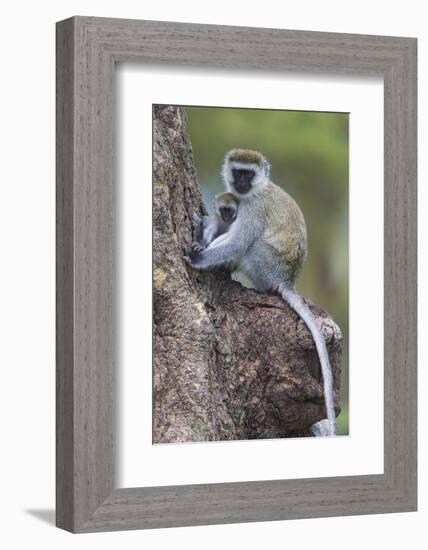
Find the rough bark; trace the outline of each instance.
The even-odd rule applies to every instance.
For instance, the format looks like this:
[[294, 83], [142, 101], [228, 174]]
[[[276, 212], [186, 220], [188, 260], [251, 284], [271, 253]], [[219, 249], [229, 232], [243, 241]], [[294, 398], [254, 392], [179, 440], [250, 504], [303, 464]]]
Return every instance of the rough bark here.
[[[193, 161], [191, 145], [188, 138], [185, 111], [174, 106], [154, 106], [154, 162], [153, 166], [154, 206], [154, 369], [153, 442], [157, 443], [287, 437], [308, 435], [309, 426], [325, 416], [319, 365], [312, 338], [305, 325], [279, 297], [260, 293], [242, 286], [223, 271], [195, 272], [183, 261], [183, 248], [191, 244], [191, 217], [194, 212], [205, 213]], [[308, 302], [323, 328], [334, 373], [335, 396], [338, 407], [342, 337], [338, 327], [327, 313]]]

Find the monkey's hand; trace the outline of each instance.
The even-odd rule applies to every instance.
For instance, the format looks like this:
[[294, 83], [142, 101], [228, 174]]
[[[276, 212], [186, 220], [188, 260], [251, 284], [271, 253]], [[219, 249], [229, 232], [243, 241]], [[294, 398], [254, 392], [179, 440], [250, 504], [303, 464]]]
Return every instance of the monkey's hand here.
[[195, 254], [197, 254], [201, 252], [205, 248], [201, 243], [193, 241], [191, 247], [191, 251]]
[[185, 258], [188, 263], [194, 268], [200, 270], [206, 270], [217, 269], [223, 267], [230, 269], [238, 263], [235, 260], [237, 253], [232, 245], [228, 244], [229, 241], [226, 235], [222, 235], [216, 239], [207, 247], [198, 252], [190, 251]]
[[200, 244], [196, 243], [192, 243], [192, 247], [188, 250], [184, 250], [184, 259], [188, 265], [195, 269], [200, 269], [198, 266], [198, 256], [199, 256], [203, 249], [202, 247], [199, 251]]
[[183, 257], [186, 263], [192, 267], [197, 267], [193, 264], [195, 264], [197, 256], [203, 251], [204, 247], [200, 244], [194, 241], [193, 241], [190, 247], [186, 246], [182, 246]]

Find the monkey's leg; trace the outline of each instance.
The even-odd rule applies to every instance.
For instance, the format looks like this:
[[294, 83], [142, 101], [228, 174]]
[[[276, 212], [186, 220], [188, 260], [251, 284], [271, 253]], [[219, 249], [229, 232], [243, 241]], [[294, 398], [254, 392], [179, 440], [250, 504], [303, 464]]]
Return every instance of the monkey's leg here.
[[204, 224], [204, 217], [206, 216], [200, 216], [196, 214], [193, 214], [192, 219], [192, 232], [193, 242], [196, 243], [200, 244], [203, 238]]
[[191, 248], [193, 255], [200, 253], [207, 245], [206, 240], [206, 235], [210, 220], [209, 216], [200, 216], [195, 213], [192, 217], [192, 232], [193, 238]]

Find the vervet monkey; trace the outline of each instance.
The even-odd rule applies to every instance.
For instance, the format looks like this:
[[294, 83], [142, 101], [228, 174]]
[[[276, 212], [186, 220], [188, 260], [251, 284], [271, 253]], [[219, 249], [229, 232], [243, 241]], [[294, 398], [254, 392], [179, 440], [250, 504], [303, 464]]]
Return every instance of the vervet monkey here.
[[213, 214], [208, 216], [199, 216], [195, 214], [193, 217], [194, 235], [194, 241], [192, 244], [192, 252], [199, 252], [205, 248], [215, 239], [219, 236], [227, 232], [230, 226], [235, 220], [237, 216], [238, 200], [232, 193], [224, 192], [217, 195], [213, 202]]
[[204, 249], [185, 258], [192, 267], [201, 270], [224, 266], [231, 270], [240, 269], [260, 292], [278, 292], [284, 300], [304, 321], [311, 333], [317, 350], [322, 372], [327, 420], [315, 424], [312, 430], [315, 435], [336, 435], [336, 421], [333, 391], [333, 378], [324, 336], [314, 316], [294, 287], [295, 280], [307, 255], [307, 236], [305, 220], [301, 211], [297, 204], [288, 194], [269, 179], [270, 167], [264, 156], [255, 150], [235, 149], [227, 153], [223, 165], [222, 174], [226, 190], [234, 196], [239, 202], [236, 219], [230, 226], [227, 231], [216, 238]]

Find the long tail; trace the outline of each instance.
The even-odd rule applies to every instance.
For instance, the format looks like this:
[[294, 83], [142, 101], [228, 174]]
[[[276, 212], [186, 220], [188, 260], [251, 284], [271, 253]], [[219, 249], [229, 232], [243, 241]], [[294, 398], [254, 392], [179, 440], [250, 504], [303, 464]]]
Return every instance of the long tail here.
[[278, 289], [283, 299], [301, 318], [305, 323], [310, 331], [315, 344], [320, 362], [323, 379], [324, 395], [329, 431], [328, 435], [332, 436], [336, 435], [336, 418], [334, 405], [333, 388], [333, 377], [325, 340], [321, 330], [314, 316], [302, 298], [292, 286], [285, 283], [280, 285]]

